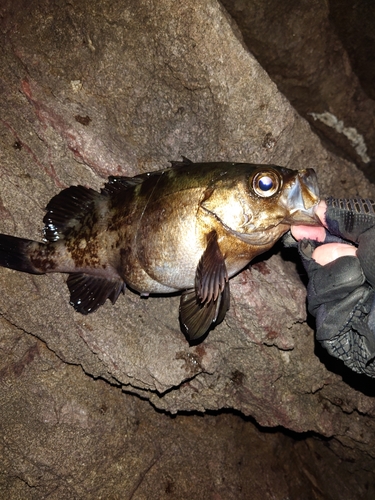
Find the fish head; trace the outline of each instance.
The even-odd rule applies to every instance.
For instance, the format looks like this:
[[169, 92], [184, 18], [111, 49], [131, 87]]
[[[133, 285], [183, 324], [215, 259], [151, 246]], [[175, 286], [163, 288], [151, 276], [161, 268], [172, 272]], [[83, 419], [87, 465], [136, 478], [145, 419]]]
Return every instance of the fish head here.
[[241, 164], [233, 164], [233, 170], [229, 169], [211, 187], [202, 203], [202, 207], [214, 215], [216, 219], [229, 232], [245, 242], [254, 245], [265, 245], [273, 243], [293, 225], [308, 225], [317, 226], [322, 225], [315, 212], [320, 199], [317, 178], [314, 170], [310, 168], [302, 170], [293, 170], [277, 166]]
[[272, 175], [262, 172], [257, 173], [252, 180], [252, 189], [260, 198], [264, 197], [271, 202], [268, 209], [273, 215], [269, 218], [274, 217], [275, 221], [279, 219], [283, 224], [296, 225], [321, 225], [315, 211], [320, 200], [318, 183], [315, 171], [311, 168], [296, 171], [280, 167], [276, 171], [275, 166], [272, 170]]

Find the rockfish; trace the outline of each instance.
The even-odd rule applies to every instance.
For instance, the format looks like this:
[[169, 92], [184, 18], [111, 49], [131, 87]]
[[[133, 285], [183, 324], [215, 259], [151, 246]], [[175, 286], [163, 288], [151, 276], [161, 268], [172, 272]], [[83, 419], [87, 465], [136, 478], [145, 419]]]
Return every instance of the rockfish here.
[[180, 320], [182, 328], [189, 340], [199, 339], [212, 327], [222, 321], [229, 307], [229, 279], [241, 270], [256, 256], [268, 250], [293, 224], [320, 225], [314, 211], [319, 199], [316, 176], [313, 168], [297, 171], [277, 166], [240, 163], [193, 163], [184, 158], [184, 162], [172, 162], [171, 168], [130, 177], [110, 177], [101, 192], [82, 186], [72, 186], [57, 194], [47, 205], [44, 220], [44, 243], [0, 234], [0, 266], [35, 274], [56, 272], [69, 274], [67, 284], [70, 291], [70, 302], [77, 311], [84, 314], [92, 313], [108, 299], [114, 304], [126, 286], [144, 295], [182, 292], [180, 303]]

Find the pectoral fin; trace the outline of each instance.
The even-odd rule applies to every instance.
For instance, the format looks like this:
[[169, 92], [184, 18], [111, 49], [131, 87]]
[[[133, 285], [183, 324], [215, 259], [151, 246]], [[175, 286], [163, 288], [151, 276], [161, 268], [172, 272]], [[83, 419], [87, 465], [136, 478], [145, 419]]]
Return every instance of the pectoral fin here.
[[180, 304], [180, 318], [186, 334], [190, 340], [195, 340], [204, 335], [213, 323], [218, 323], [222, 321], [229, 307], [230, 298], [228, 277], [224, 258], [218, 244], [216, 231], [212, 231], [208, 236], [207, 241], [207, 247], [200, 260], [197, 268], [195, 282], [195, 289], [186, 291], [182, 294]]
[[70, 302], [77, 311], [83, 314], [88, 314], [98, 309], [109, 298], [114, 305], [120, 293], [124, 290], [125, 286], [124, 282], [117, 280], [110, 280], [103, 278], [82, 273], [73, 273], [68, 276], [67, 284], [71, 294], [70, 298]]

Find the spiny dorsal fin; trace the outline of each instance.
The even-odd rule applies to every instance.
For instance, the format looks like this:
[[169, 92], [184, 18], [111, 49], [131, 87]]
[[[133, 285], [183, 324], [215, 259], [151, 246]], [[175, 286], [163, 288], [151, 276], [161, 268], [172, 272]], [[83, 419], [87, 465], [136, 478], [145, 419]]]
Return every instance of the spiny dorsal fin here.
[[188, 157], [182, 156], [182, 161], [170, 161], [172, 168], [175, 167], [181, 166], [185, 166], [193, 164], [194, 162], [187, 158]]
[[207, 246], [201, 258], [197, 267], [194, 290], [188, 290], [182, 294], [180, 304], [180, 318], [186, 334], [190, 340], [195, 340], [204, 335], [213, 323], [217, 324], [223, 320], [228, 309], [230, 298], [228, 277], [224, 258], [218, 244], [216, 231], [211, 231], [207, 238]]
[[137, 185], [143, 182], [143, 179], [140, 177], [136, 177], [114, 176], [109, 176], [108, 181], [102, 189], [101, 192], [104, 194], [112, 194], [128, 189]]
[[70, 302], [78, 313], [88, 314], [97, 310], [100, 306], [104, 304], [107, 298], [111, 300], [112, 304], [115, 303], [120, 293], [125, 290], [125, 283], [120, 280], [109, 280], [101, 277], [93, 276], [82, 273], [73, 273], [68, 276], [67, 284], [71, 294], [70, 297]]
[[95, 204], [103, 195], [92, 189], [80, 186], [72, 186], [62, 191], [51, 199], [46, 208], [47, 212], [43, 219], [44, 225], [44, 233], [45, 239], [52, 242], [56, 241], [73, 229], [80, 225], [86, 216], [93, 215]]
[[[104, 187], [101, 191], [104, 194], [113, 194], [123, 190], [131, 188], [141, 183], [150, 178], [160, 177], [166, 171], [162, 168], [161, 170], [153, 171], [140, 174], [134, 177], [118, 176], [110, 176], [107, 182]], [[194, 163], [186, 157], [182, 156], [182, 161], [170, 161], [172, 167], [179, 166], [186, 166]]]

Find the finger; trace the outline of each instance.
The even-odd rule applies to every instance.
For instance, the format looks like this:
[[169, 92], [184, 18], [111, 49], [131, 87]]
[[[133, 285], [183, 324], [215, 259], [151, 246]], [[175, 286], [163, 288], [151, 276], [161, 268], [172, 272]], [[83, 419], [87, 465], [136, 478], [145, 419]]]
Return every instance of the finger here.
[[353, 246], [348, 244], [334, 243], [328, 243], [320, 246], [315, 249], [312, 254], [312, 258], [319, 264], [323, 266], [335, 260], [340, 257], [345, 256], [356, 256], [357, 248]]
[[304, 239], [316, 240], [317, 241], [322, 242], [325, 240], [326, 232], [324, 227], [305, 226], [291, 226], [291, 232], [294, 238], [298, 241]]
[[[294, 238], [298, 241], [304, 238], [314, 240], [321, 242], [325, 240], [326, 233], [324, 227], [304, 226], [291, 225], [291, 232]], [[315, 211], [322, 223], [326, 225], [325, 221], [326, 203], [324, 200], [321, 200], [318, 205]]]
[[325, 200], [321, 200], [318, 205], [315, 211], [316, 214], [325, 227], [326, 227], [325, 213], [326, 213], [327, 206]]

